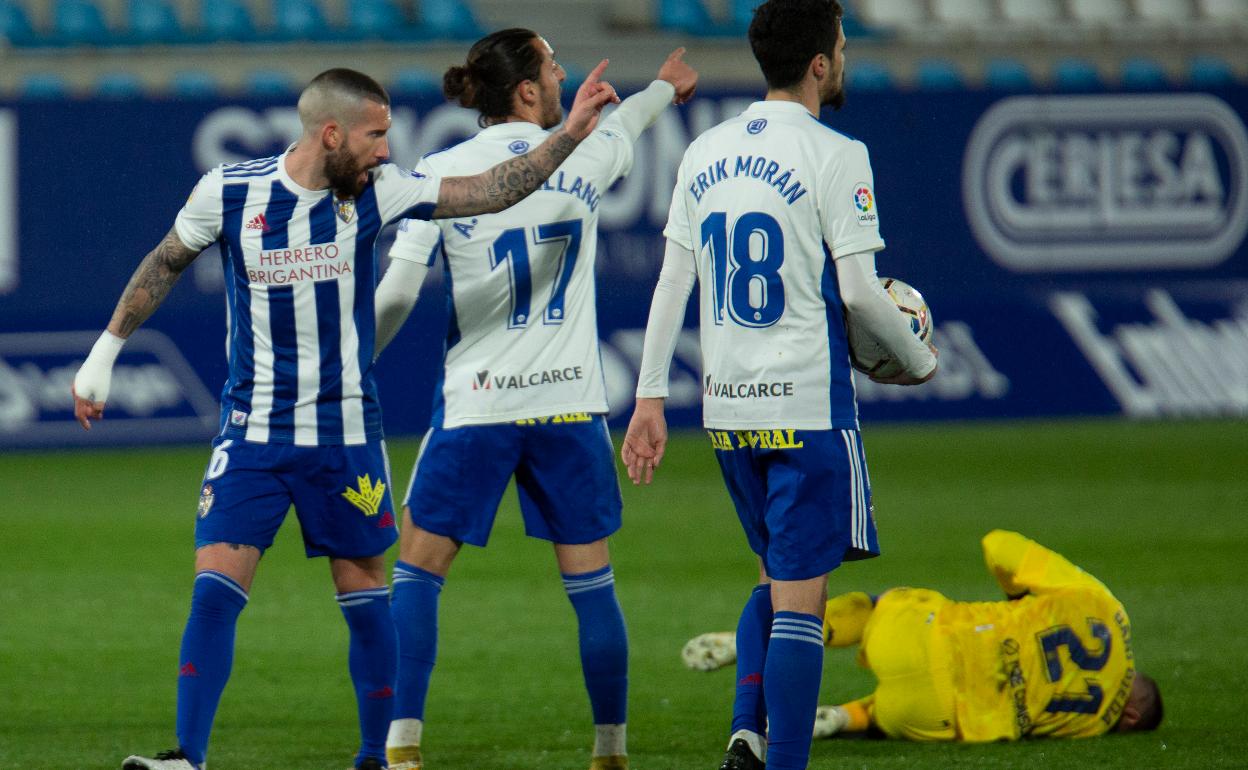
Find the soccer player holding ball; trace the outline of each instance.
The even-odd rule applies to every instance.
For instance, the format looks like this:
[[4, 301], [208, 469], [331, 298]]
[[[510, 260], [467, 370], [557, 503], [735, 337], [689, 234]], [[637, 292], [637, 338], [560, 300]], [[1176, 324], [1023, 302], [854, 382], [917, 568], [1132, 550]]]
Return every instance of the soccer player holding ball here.
[[867, 558], [879, 553], [853, 386], [845, 320], [869, 330], [899, 364], [899, 373], [876, 381], [916, 385], [935, 375], [935, 350], [920, 342], [877, 280], [874, 254], [882, 248], [873, 178], [865, 146], [821, 124], [820, 106], [844, 103], [842, 10], [835, 0], [770, 0], [756, 9], [748, 37], [768, 85], [766, 98], [695, 139], [680, 165], [666, 230], [667, 248], [647, 327], [636, 406], [621, 453], [634, 483], [650, 483], [667, 443], [662, 399], [667, 395], [667, 373], [693, 282], [700, 282], [704, 423], [751, 548], [761, 559], [761, 582], [748, 598], [737, 629], [738, 681], [729, 748], [722, 769], [797, 770], [807, 765], [822, 664], [822, 623], [827, 575], [844, 560]]
[[[551, 541], [567, 594], [577, 615], [582, 666], [596, 729], [591, 769], [624, 770], [628, 765], [625, 739], [628, 651], [624, 620], [616, 596], [606, 540], [621, 524], [621, 499], [605, 417], [608, 407], [598, 345], [594, 275], [599, 207], [603, 193], [632, 167], [634, 142], [670, 103], [689, 100], [698, 77], [676, 50], [667, 58], [650, 87], [624, 101], [533, 196], [514, 208], [496, 215], [454, 217], [435, 226], [418, 220], [403, 223], [379, 294], [390, 294], [390, 284], [418, 287], [433, 259], [442, 254], [450, 313], [443, 372], [435, 394], [432, 426], [422, 445], [405, 502], [399, 561], [395, 564], [393, 605], [400, 650], [395, 716], [386, 744], [391, 770], [421, 769], [425, 703], [436, 655], [438, 603], [444, 581], [462, 543], [485, 547], [503, 492], [514, 475], [527, 535]], [[559, 96], [565, 74], [545, 40], [530, 30], [506, 28], [475, 42], [464, 65], [450, 68], [443, 79], [446, 96], [479, 112], [483, 130], [471, 139], [425, 159], [434, 174], [470, 174], [541, 144], [563, 117]]]
[[346, 69], [330, 69], [312, 80], [297, 102], [304, 134], [279, 156], [220, 166], [204, 175], [162, 242], [143, 259], [125, 289], [110, 322], [73, 381], [75, 414], [85, 429], [104, 414], [114, 362], [126, 338], [157, 309], [182, 272], [212, 242], [221, 243], [229, 308], [229, 376], [222, 395], [221, 425], [202, 485], [195, 530], [195, 576], [190, 613], [181, 646], [176, 727], [177, 747], [153, 757], [131, 756], [122, 765], [127, 770], [202, 770], [214, 715], [231, 669], [236, 621], [246, 603], [256, 569], [292, 503], [300, 520], [307, 556], [328, 556], [339, 605], [351, 632], [349, 666], [358, 701], [362, 743], [354, 766], [370, 770], [384, 767], [384, 743], [393, 701], [395, 639], [382, 556], [396, 538], [380, 412], [372, 371], [375, 349], [375, 312], [386, 317], [391, 298], [374, 301], [375, 240], [383, 224], [407, 216], [440, 218], [494, 213], [528, 196], [594, 130], [602, 106], [616, 99], [613, 88], [599, 81], [605, 60], [582, 85], [565, 126], [532, 151], [465, 177], [441, 177], [425, 165], [412, 172], [387, 163], [391, 105], [384, 89], [365, 74]]

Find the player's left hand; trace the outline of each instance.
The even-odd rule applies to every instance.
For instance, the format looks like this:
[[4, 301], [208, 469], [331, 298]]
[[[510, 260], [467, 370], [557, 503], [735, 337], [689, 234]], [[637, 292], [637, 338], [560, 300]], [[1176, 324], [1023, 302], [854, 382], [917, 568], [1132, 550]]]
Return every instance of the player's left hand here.
[[664, 412], [664, 398], [638, 398], [621, 450], [621, 457], [626, 466], [630, 480], [636, 485], [650, 484], [663, 456], [668, 435]]
[[[935, 375], [939, 367], [938, 362], [926, 375], [919, 377], [912, 375], [907, 372], [903, 371], [895, 375], [884, 377], [873, 375], [869, 375], [870, 379], [874, 382], [881, 384], [916, 385], [924, 383], [932, 379]], [[928, 347], [936, 358], [940, 356], [937, 348], [929, 342]]]
[[696, 88], [699, 74], [696, 70], [682, 60], [686, 51], [685, 47], [679, 47], [670, 54], [658, 71], [657, 79], [665, 81], [673, 85], [675, 92], [673, 103], [679, 105], [688, 102], [692, 97]]
[[603, 107], [608, 103], [618, 103], [620, 100], [613, 86], [600, 79], [608, 64], [608, 59], [603, 59], [594, 69], [578, 89], [572, 106], [564, 123], [564, 130], [574, 139], [579, 141], [585, 138], [595, 129]]

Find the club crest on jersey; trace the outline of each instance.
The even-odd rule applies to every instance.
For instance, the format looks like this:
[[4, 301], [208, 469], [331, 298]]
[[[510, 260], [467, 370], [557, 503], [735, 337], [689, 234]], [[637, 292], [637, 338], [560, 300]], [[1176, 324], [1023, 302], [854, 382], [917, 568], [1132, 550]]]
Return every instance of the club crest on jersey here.
[[354, 217], [355, 213], [355, 203], [353, 199], [336, 199], [336, 213], [339, 219], [344, 223], [350, 223]]
[[374, 485], [369, 474], [357, 477], [358, 490], [349, 486], [341, 495], [367, 516], [374, 516], [378, 514], [380, 505], [387, 485], [379, 479]]
[[197, 514], [198, 518], [205, 518], [208, 514], [215, 500], [215, 496], [212, 484], [206, 484], [202, 489], [197, 508]]
[[874, 198], [870, 185], [865, 182], [860, 182], [854, 185], [853, 203], [857, 211], [857, 221], [860, 226], [874, 226], [878, 218], [875, 211]]
[[512, 142], [508, 145], [508, 149], [512, 152], [517, 155], [523, 154], [528, 151], [530, 146], [528, 142], [524, 140], [517, 140]]
[[488, 370], [483, 370], [476, 373], [472, 386], [473, 390], [485, 389], [487, 390], [491, 389], [491, 385]]
[[751, 134], [757, 135], [765, 129], [767, 125], [767, 120], [762, 118], [750, 121], [747, 125], [747, 131]]

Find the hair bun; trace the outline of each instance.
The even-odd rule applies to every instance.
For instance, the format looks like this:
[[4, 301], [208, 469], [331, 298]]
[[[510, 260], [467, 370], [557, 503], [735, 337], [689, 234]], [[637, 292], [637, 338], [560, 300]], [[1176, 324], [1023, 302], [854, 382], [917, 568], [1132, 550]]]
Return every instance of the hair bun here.
[[443, 78], [443, 92], [448, 100], [456, 101], [462, 106], [470, 108], [475, 106], [476, 89], [469, 67], [456, 65], [447, 69]]

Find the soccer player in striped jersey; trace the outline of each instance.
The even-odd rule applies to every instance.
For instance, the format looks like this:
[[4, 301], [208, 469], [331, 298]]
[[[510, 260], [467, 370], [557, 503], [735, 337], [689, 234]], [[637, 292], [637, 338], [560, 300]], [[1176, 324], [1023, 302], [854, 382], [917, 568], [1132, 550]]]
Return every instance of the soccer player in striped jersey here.
[[331, 69], [314, 78], [298, 99], [303, 136], [280, 156], [221, 166], [204, 175], [162, 242], [143, 259], [125, 289], [110, 322], [73, 381], [75, 413], [85, 429], [103, 414], [114, 361], [124, 341], [160, 304], [178, 277], [210, 243], [220, 242], [227, 287], [229, 376], [222, 394], [221, 425], [202, 484], [196, 524], [195, 576], [190, 613], [182, 643], [178, 684], [177, 748], [152, 758], [129, 757], [125, 769], [203, 770], [212, 721], [231, 666], [236, 619], [246, 603], [255, 569], [292, 503], [300, 520], [307, 556], [328, 556], [339, 605], [350, 629], [349, 667], [358, 700], [362, 745], [354, 761], [358, 768], [383, 768], [385, 735], [393, 701], [396, 640], [384, 575], [383, 554], [396, 538], [378, 399], [372, 375], [375, 346], [375, 303], [375, 239], [382, 226], [401, 217], [460, 217], [499, 211], [529, 195], [594, 129], [603, 104], [617, 99], [609, 85], [599, 81], [605, 61], [585, 80], [565, 126], [533, 151], [471, 176], [443, 178], [424, 165], [411, 172], [388, 163], [389, 95], [370, 77], [348, 69]]
[[[1030, 738], [1082, 738], [1117, 732], [1157, 729], [1163, 717], [1162, 699], [1156, 682], [1136, 669], [1130, 621], [1123, 606], [1104, 584], [1057, 553], [1017, 533], [995, 529], [981, 540], [985, 562], [1009, 599], [995, 602], [955, 602], [930, 589], [896, 588], [875, 598], [858, 591], [828, 600], [824, 621], [824, 642], [831, 647], [859, 646], [858, 662], [874, 672], [879, 684], [870, 696], [841, 705], [819, 707], [814, 728], [815, 738], [874, 729], [891, 738], [924, 741], [984, 742]], [[728, 633], [701, 635], [687, 645], [686, 663], [704, 671], [731, 663], [735, 644]]]
[[[593, 770], [626, 770], [627, 637], [609, 562], [607, 538], [620, 527], [621, 499], [605, 417], [608, 408], [598, 345], [594, 283], [598, 212], [603, 193], [632, 167], [634, 142], [668, 104], [688, 100], [696, 85], [697, 73], [682, 61], [683, 48], [667, 58], [650, 87], [624, 101], [531, 198], [500, 214], [446, 219], [438, 224], [405, 221], [391, 253], [393, 259], [378, 293], [388, 293], [391, 280], [419, 285], [433, 259], [442, 254], [450, 314], [443, 373], [436, 391], [433, 417], [409, 486], [392, 605], [399, 633], [400, 660], [395, 716], [386, 744], [391, 770], [420, 769], [424, 708], [436, 652], [438, 597], [448, 571], [463, 542], [485, 547], [503, 492], [514, 475], [527, 534], [552, 542], [565, 587], [578, 619], [581, 660], [595, 726]], [[479, 111], [483, 130], [469, 140], [425, 159], [433, 174], [470, 174], [540, 144], [562, 118], [559, 94], [565, 74], [546, 41], [529, 29], [506, 29], [475, 42], [464, 66], [450, 67], [444, 78], [446, 96]]]
[[747, 601], [738, 626], [739, 676], [729, 748], [721, 768], [806, 768], [822, 663], [822, 621], [827, 575], [843, 561], [879, 554], [865, 456], [860, 437], [844, 318], [870, 331], [903, 367], [889, 382], [917, 385], [935, 374], [936, 354], [914, 336], [876, 279], [874, 253], [883, 248], [866, 146], [827, 127], [818, 120], [819, 107], [844, 102], [841, 8], [834, 0], [770, 0], [757, 8], [748, 31], [751, 46], [769, 87], [765, 99], [693, 140], [680, 165], [666, 229], [667, 248], [647, 327], [636, 406], [621, 453], [634, 483], [649, 483], [667, 442], [662, 400], [667, 394], [667, 374], [691, 289], [699, 281], [704, 419], [727, 487], [753, 551], [761, 558], [761, 581]]

